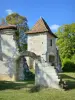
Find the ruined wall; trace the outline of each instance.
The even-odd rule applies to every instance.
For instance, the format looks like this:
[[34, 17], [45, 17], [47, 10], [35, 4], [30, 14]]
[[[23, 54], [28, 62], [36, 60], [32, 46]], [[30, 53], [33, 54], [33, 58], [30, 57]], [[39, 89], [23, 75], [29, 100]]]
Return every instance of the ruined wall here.
[[0, 47], [1, 45], [0, 49], [1, 47], [0, 53], [1, 57], [2, 55], [3, 61], [0, 61], [0, 80], [7, 80], [10, 81], [8, 80], [12, 81], [15, 80], [16, 75], [15, 77], [16, 73], [16, 66], [14, 65], [16, 65], [15, 61], [14, 57], [15, 58], [17, 51], [15, 41], [13, 39], [13, 34], [15, 34], [15, 30], [9, 29], [3, 29], [5, 30], [1, 30], [0, 33], [1, 37], [0, 38], [0, 43], [1, 43]]

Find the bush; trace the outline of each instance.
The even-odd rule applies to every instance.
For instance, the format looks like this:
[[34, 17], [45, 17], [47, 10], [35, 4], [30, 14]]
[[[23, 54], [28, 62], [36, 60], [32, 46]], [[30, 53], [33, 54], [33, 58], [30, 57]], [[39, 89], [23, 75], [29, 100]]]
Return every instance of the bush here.
[[75, 64], [75, 54], [74, 54], [71, 59], [74, 64]]
[[65, 72], [75, 72], [75, 65], [70, 59], [66, 58], [64, 58], [62, 64], [63, 68], [61, 69]]

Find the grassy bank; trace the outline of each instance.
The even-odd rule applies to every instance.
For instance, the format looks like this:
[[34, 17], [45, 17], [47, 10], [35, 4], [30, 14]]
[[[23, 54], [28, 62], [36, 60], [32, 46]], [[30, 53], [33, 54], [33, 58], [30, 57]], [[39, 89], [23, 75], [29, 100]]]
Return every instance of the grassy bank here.
[[12, 82], [6, 82], [6, 81], [4, 82], [0, 81], [0, 100], [75, 100], [75, 73], [65, 73], [61, 74], [61, 75], [64, 81], [65, 80], [66, 80], [68, 85], [68, 90], [65, 91], [61, 89], [62, 90], [50, 89], [52, 88], [48, 89], [43, 89], [36, 91], [33, 92], [31, 91], [34, 85], [34, 81], [19, 82], [14, 83]]

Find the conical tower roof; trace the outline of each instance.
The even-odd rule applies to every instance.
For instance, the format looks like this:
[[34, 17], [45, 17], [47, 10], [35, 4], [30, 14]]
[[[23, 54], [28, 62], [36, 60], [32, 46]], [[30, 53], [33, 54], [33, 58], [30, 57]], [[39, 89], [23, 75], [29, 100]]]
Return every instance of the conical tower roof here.
[[54, 34], [53, 34], [51, 30], [46, 22], [43, 18], [40, 18], [33, 27], [32, 29], [25, 33], [30, 34], [40, 33], [49, 32], [49, 34], [53, 35], [54, 37], [58, 37]]

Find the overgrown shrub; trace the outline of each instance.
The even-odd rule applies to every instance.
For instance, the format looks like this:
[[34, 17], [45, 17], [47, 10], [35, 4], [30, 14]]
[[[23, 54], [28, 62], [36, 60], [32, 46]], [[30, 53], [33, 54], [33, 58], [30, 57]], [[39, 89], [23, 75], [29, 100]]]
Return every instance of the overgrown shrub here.
[[75, 72], [75, 65], [70, 59], [66, 58], [64, 58], [62, 64], [63, 68], [61, 69], [65, 72]]

